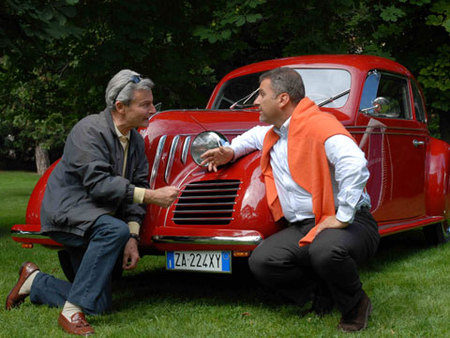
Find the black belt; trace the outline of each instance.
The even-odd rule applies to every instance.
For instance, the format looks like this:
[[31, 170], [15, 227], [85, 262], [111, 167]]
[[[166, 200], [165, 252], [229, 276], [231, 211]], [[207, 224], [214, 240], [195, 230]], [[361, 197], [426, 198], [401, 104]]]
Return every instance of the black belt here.
[[315, 222], [315, 219], [313, 218], [309, 218], [300, 221], [292, 222], [288, 222], [288, 225], [291, 226], [304, 226], [313, 224], [314, 226]]

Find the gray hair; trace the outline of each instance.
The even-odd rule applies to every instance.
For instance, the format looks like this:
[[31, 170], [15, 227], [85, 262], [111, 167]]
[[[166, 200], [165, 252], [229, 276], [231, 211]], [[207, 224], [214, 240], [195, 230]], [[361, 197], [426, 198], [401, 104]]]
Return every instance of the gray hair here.
[[293, 103], [297, 103], [305, 97], [305, 91], [303, 81], [301, 76], [298, 72], [293, 69], [285, 67], [281, 67], [270, 70], [264, 73], [260, 76], [259, 81], [261, 82], [266, 79], [271, 79], [271, 86], [276, 96], [282, 93], [287, 93]]
[[154, 85], [153, 81], [147, 78], [141, 78], [140, 74], [131, 70], [127, 69], [123, 69], [116, 74], [109, 82], [106, 89], [105, 94], [105, 99], [107, 108], [111, 110], [115, 109], [115, 102], [119, 101], [123, 103], [128, 106], [133, 98], [135, 90], [146, 90], [151, 91]]

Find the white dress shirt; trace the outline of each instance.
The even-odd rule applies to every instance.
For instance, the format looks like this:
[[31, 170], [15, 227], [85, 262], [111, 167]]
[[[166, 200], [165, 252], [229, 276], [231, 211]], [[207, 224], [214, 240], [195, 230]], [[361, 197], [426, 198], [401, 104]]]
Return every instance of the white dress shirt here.
[[[370, 197], [364, 190], [369, 174], [367, 167], [367, 162], [364, 155], [355, 142], [345, 135], [335, 135], [325, 141], [325, 150], [329, 165], [336, 209], [336, 218], [342, 222], [352, 222], [356, 211], [363, 206], [370, 206]], [[281, 137], [270, 151], [270, 163], [272, 167], [277, 192], [284, 216], [290, 223], [314, 217], [312, 210], [312, 198], [310, 193], [305, 190], [293, 180], [289, 169], [287, 155], [288, 132], [290, 121], [290, 117], [279, 129], [274, 126], [274, 131]], [[262, 149], [265, 136], [272, 126], [257, 126], [232, 140], [230, 147], [233, 149], [236, 159], [253, 151]]]

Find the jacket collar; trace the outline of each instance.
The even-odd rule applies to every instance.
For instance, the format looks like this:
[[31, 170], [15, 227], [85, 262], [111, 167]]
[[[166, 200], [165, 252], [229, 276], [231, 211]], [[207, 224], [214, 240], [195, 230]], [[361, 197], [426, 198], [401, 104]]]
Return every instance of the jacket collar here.
[[113, 135], [117, 136], [117, 134], [115, 131], [115, 126], [112, 118], [111, 111], [111, 110], [107, 108], [101, 112], [100, 115], [105, 119], [108, 126]]

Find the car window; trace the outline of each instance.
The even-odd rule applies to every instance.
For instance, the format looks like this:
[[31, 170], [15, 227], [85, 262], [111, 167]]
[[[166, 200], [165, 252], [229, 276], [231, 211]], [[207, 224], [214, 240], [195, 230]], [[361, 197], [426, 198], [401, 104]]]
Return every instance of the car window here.
[[[244, 97], [248, 95], [257, 89], [259, 85], [259, 77], [261, 73], [259, 72], [231, 79], [224, 83], [221, 88], [212, 106], [213, 109], [230, 109], [230, 106]], [[256, 97], [250, 98], [248, 102], [252, 103]]]
[[374, 70], [368, 73], [364, 86], [360, 104], [360, 110], [366, 111], [372, 115], [383, 117], [405, 119], [412, 119], [411, 109], [410, 104], [407, 78], [397, 75]]
[[411, 81], [413, 96], [414, 104], [416, 119], [421, 122], [426, 122], [425, 106], [421, 95], [418, 87], [414, 80]]
[[375, 70], [368, 72], [363, 89], [362, 96], [361, 94], [360, 110], [367, 110], [374, 105], [374, 101], [377, 96], [378, 86], [380, 80], [381, 74]]
[[[348, 71], [341, 69], [296, 69], [302, 77], [305, 88], [305, 95], [317, 104], [330, 98], [349, 89], [351, 85], [351, 76]], [[323, 106], [325, 107], [336, 108], [344, 106], [347, 101], [349, 94], [347, 94]]]
[[[351, 76], [348, 71], [341, 69], [323, 69], [318, 68], [314, 69], [295, 69], [302, 77], [305, 88], [305, 95], [318, 104], [349, 89], [351, 85]], [[212, 106], [215, 109], [229, 109], [232, 104], [250, 94], [259, 87], [259, 77], [263, 72], [259, 72], [231, 79], [223, 84]], [[342, 107], [347, 101], [349, 94], [347, 94], [323, 106], [325, 107]], [[258, 94], [256, 93], [246, 101], [252, 104]]]

